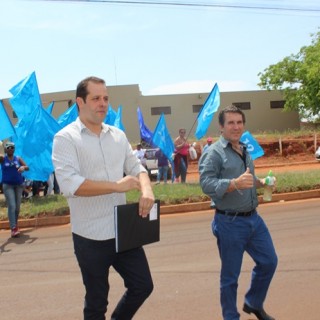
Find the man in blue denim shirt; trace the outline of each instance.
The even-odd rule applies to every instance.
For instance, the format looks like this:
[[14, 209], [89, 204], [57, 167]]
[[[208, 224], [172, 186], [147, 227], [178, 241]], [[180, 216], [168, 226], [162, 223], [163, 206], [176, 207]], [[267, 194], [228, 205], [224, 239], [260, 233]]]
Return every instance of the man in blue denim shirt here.
[[237, 294], [238, 280], [240, 273], [244, 251], [248, 253], [256, 264], [252, 273], [251, 285], [245, 296], [243, 311], [249, 314], [253, 313], [259, 320], [275, 320], [264, 311], [263, 304], [277, 265], [277, 257], [269, 231], [263, 220], [256, 211], [258, 204], [256, 189], [265, 185], [265, 181], [256, 177], [254, 173], [254, 164], [244, 144], [240, 142], [245, 123], [245, 114], [235, 106], [228, 106], [219, 113], [219, 122], [221, 133], [220, 139], [209, 148], [199, 160], [200, 184], [204, 193], [210, 196], [216, 207], [216, 213], [212, 225], [212, 231], [216, 238], [221, 260], [220, 289], [220, 298], [224, 320], [239, 320], [240, 315], [237, 309]]

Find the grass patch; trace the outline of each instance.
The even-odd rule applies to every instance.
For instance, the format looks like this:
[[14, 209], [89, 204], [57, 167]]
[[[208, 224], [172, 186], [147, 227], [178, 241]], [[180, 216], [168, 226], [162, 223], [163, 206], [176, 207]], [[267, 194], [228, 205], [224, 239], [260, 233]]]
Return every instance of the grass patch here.
[[[199, 184], [198, 183], [188, 184], [173, 184], [169, 183], [165, 185], [163, 184], [153, 186], [153, 190], [156, 198], [159, 199], [162, 205], [168, 205], [206, 201], [210, 200], [208, 196], [204, 195]], [[61, 195], [51, 195], [53, 196], [42, 197], [35, 197], [22, 201], [20, 218], [31, 218], [33, 217], [65, 215], [69, 213], [69, 210], [66, 198]], [[284, 193], [320, 189], [320, 170], [309, 170], [305, 171], [280, 173], [276, 175], [277, 181], [277, 187], [274, 193]], [[5, 200], [0, 200], [0, 220], [7, 220], [7, 210]], [[127, 193], [127, 202], [134, 202], [138, 201], [140, 195], [138, 191], [131, 191]], [[263, 194], [263, 189], [258, 189], [258, 195]]]

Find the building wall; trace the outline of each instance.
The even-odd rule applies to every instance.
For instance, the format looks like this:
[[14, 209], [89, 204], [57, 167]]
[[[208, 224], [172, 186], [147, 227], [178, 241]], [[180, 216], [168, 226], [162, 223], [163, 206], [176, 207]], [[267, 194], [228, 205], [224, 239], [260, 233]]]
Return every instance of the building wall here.
[[[109, 100], [114, 110], [118, 111], [118, 106], [122, 104], [122, 116], [123, 122], [129, 141], [134, 144], [140, 140], [139, 127], [137, 119], [137, 107], [140, 106], [146, 126], [153, 132], [159, 119], [159, 115], [151, 115], [151, 108], [168, 106], [171, 107], [171, 114], [166, 114], [165, 117], [168, 129], [173, 139], [178, 135], [179, 128], [186, 128], [187, 132], [190, 132], [190, 141], [195, 140], [194, 134], [197, 124], [196, 120], [198, 114], [193, 111], [193, 105], [203, 105], [209, 93], [143, 96], [137, 84], [132, 85], [112, 86], [108, 86]], [[300, 129], [299, 114], [293, 111], [286, 112], [282, 109], [271, 109], [270, 105], [270, 101], [278, 101], [284, 99], [279, 91], [244, 91], [242, 92], [223, 92], [220, 94], [221, 102], [219, 110], [216, 113], [208, 131], [207, 136], [211, 135], [215, 136], [219, 135], [218, 113], [221, 108], [234, 103], [250, 102], [250, 110], [244, 110], [246, 117], [246, 129], [252, 133], [260, 133], [266, 131], [277, 131], [281, 132], [291, 129]], [[45, 108], [53, 101], [55, 101], [52, 115], [56, 119], [72, 105], [75, 101], [75, 91], [70, 91], [41, 94], [42, 104]], [[3, 103], [13, 124], [16, 124], [17, 119], [13, 117], [13, 112], [8, 100], [4, 98]]]

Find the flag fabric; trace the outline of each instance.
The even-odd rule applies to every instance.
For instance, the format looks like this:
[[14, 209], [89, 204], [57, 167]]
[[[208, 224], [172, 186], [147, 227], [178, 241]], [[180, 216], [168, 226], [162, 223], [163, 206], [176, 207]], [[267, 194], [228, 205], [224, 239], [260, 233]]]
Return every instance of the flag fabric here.
[[0, 140], [3, 140], [14, 136], [15, 134], [15, 130], [12, 124], [4, 106], [0, 100]]
[[172, 181], [173, 183], [175, 177], [174, 168], [174, 161], [173, 163], [174, 157], [173, 158], [175, 147], [166, 125], [164, 114], [162, 113], [157, 124], [153, 134], [152, 143], [154, 145], [158, 147], [168, 159], [171, 165], [172, 175]]
[[240, 139], [240, 141], [246, 145], [247, 149], [250, 154], [252, 159], [254, 160], [264, 155], [264, 152], [260, 145], [258, 143], [250, 133], [249, 131], [245, 131], [242, 135]]
[[202, 108], [197, 117], [198, 123], [196, 130], [195, 135], [198, 140], [202, 138], [206, 133], [212, 120], [215, 113], [218, 109], [220, 105], [220, 94], [219, 89], [217, 83], [216, 83], [213, 88], [211, 92], [207, 98]]
[[122, 122], [122, 105], [119, 105], [115, 120], [114, 119], [114, 123], [113, 125], [118, 128], [122, 130], [123, 131], [125, 131], [125, 128]]
[[111, 105], [109, 104], [107, 113], [105, 118], [104, 123], [110, 125], [114, 125], [115, 120], [117, 116], [117, 112], [113, 109]]
[[48, 106], [46, 109], [47, 112], [51, 115], [53, 110], [54, 104], [56, 102], [52, 101]]
[[174, 144], [167, 128], [165, 120], [164, 114], [162, 113], [153, 134], [152, 142], [155, 146], [159, 147], [164, 154], [168, 159], [171, 163], [173, 160], [173, 156], [175, 148]]
[[62, 128], [66, 126], [77, 119], [78, 115], [78, 111], [77, 104], [75, 103], [62, 114], [58, 117], [57, 122], [61, 127]]
[[140, 107], [138, 107], [137, 110], [137, 114], [140, 131], [140, 135], [141, 139], [142, 140], [146, 142], [150, 145], [152, 146], [152, 142], [153, 134], [151, 130], [145, 125], [142, 113]]
[[29, 76], [22, 80], [14, 86], [9, 90], [13, 97], [9, 99], [10, 103], [19, 120], [26, 114], [30, 114], [35, 108], [42, 107], [42, 105], [39, 91], [35, 72], [32, 72]]
[[53, 117], [43, 108], [36, 108], [31, 114], [27, 114], [19, 121], [15, 127], [17, 135], [14, 139], [16, 147], [16, 153], [22, 157], [28, 165], [30, 169], [24, 173], [29, 180], [47, 181], [49, 176], [54, 170], [51, 158], [53, 139], [54, 135], [62, 128]]

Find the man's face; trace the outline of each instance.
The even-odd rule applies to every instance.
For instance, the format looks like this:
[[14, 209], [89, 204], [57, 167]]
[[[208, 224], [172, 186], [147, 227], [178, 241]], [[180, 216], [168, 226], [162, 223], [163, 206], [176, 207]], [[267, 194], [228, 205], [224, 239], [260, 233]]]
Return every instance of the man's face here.
[[106, 86], [104, 84], [98, 83], [89, 82], [87, 88], [88, 94], [85, 103], [82, 98], [78, 97], [77, 99], [77, 103], [79, 107], [79, 112], [81, 120], [88, 123], [93, 124], [101, 124], [105, 119], [108, 107], [108, 95]]
[[225, 121], [223, 126], [220, 126], [221, 134], [222, 132], [223, 137], [232, 143], [233, 142], [239, 142], [244, 130], [244, 125], [243, 121], [242, 116], [241, 114], [228, 112], [229, 113], [225, 113]]

